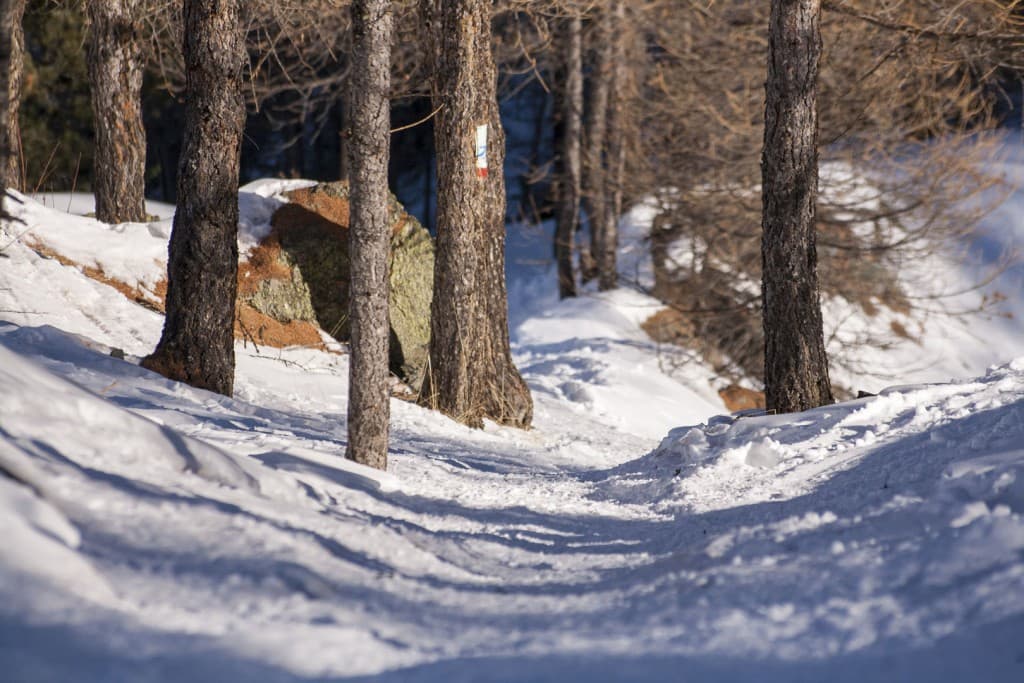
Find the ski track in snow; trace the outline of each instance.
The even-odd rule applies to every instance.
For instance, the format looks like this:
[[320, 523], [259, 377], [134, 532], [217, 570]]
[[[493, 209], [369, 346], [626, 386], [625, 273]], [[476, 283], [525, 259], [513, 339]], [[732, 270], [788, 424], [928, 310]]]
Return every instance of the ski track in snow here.
[[[793, 417], [725, 417], [701, 367], [690, 368], [685, 383], [661, 374], [657, 352], [637, 328], [651, 302], [629, 291], [557, 304], [538, 295], [536, 272], [514, 282], [516, 359], [537, 401], [534, 430], [470, 430], [416, 406], [394, 400], [389, 471], [378, 472], [344, 461], [347, 357], [299, 348], [279, 351], [240, 346], [234, 400], [161, 379], [135, 364], [159, 337], [161, 318], [76, 272], [15, 244], [0, 266], [0, 381], [0, 503], [0, 656], [11, 681], [293, 681], [310, 679], [386, 681], [661, 680], [1021, 680], [1024, 663], [1024, 358], [965, 382], [905, 387]], [[253, 235], [279, 186], [250, 186]], [[29, 205], [31, 218], [58, 232], [54, 216]], [[107, 355], [115, 345], [129, 354], [126, 362]]]

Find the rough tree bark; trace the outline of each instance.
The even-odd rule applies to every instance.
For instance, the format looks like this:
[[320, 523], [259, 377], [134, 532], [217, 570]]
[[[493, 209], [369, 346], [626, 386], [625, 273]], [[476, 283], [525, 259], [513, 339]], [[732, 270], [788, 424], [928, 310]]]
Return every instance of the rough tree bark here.
[[352, 7], [353, 57], [349, 102], [352, 106], [350, 153], [351, 182], [350, 261], [350, 356], [347, 458], [365, 465], [386, 470], [390, 400], [389, 379], [388, 264], [390, 229], [388, 217], [388, 170], [390, 135], [390, 64], [393, 15], [390, 0], [354, 0]]
[[583, 195], [590, 231], [590, 249], [585, 258], [581, 258], [582, 279], [585, 283], [598, 276], [596, 257], [602, 249], [608, 203], [606, 199], [605, 148], [607, 136], [612, 50], [611, 13], [607, 7], [596, 7], [589, 37], [591, 47], [592, 63], [590, 75], [590, 93], [585, 128], [586, 153], [584, 160], [584, 190]]
[[[435, 125], [438, 172], [438, 224], [429, 363], [421, 401], [470, 426], [481, 427], [485, 418], [526, 428], [532, 420], [532, 398], [510, 356], [504, 262], [504, 133], [500, 122], [496, 97], [497, 73], [491, 49], [491, 2], [487, 0], [424, 0], [433, 46], [432, 98], [439, 110]], [[474, 141], [480, 126], [486, 126], [487, 170], [477, 168]]]
[[581, 145], [583, 106], [582, 21], [578, 15], [564, 20], [563, 36], [565, 43], [565, 53], [562, 89], [559, 99], [562, 121], [562, 136], [559, 142], [559, 188], [554, 250], [558, 273], [559, 298], [575, 297], [577, 293], [573, 260], [575, 235], [578, 226], [581, 188]]
[[770, 18], [764, 140], [762, 159], [762, 201], [763, 323], [765, 338], [765, 385], [767, 409], [781, 413], [800, 411], [833, 402], [824, 345], [817, 270], [815, 231], [818, 165], [817, 79], [821, 52], [820, 21], [820, 0], [773, 0]]
[[241, 76], [245, 58], [244, 37], [240, 20], [240, 0], [221, 0], [212, 3], [199, 0], [184, 0], [184, 53], [186, 74], [184, 142], [178, 169], [178, 201], [169, 248], [168, 285], [165, 326], [157, 349], [142, 364], [170, 378], [227, 395], [233, 392], [234, 360], [233, 328], [237, 287], [238, 251], [237, 242], [239, 161], [245, 111], [241, 91]]
[[87, 52], [87, 59], [96, 138], [93, 180], [97, 219], [106, 223], [141, 222], [146, 218], [144, 199], [146, 140], [141, 111], [141, 96], [144, 66], [142, 51], [140, 18], [141, 0], [89, 0], [87, 6], [90, 23]]
[[[7, 73], [10, 67], [12, 44], [11, 28], [9, 22], [0, 20], [0, 73]], [[9, 94], [6, 89], [0, 89], [0, 131], [5, 131], [8, 117], [8, 100]], [[7, 218], [6, 205], [6, 192], [8, 185], [6, 174], [0, 173], [0, 219]], [[0, 168], [5, 168], [8, 160], [9, 150], [9, 143], [6, 135], [0, 135]], [[0, 0], [0, 18], [7, 17], [10, 10], [11, 0]]]
[[612, 47], [610, 60], [612, 65], [607, 120], [607, 159], [605, 207], [602, 226], [599, 230], [599, 244], [594, 255], [597, 262], [599, 289], [605, 291], [616, 288], [618, 283], [617, 262], [618, 230], [618, 219], [622, 212], [626, 149], [625, 120], [625, 98], [628, 76], [625, 45], [626, 37], [625, 7], [622, 0], [612, 0], [610, 8], [611, 15], [610, 40]]
[[1, 182], [5, 188], [24, 190], [23, 155], [19, 119], [18, 113], [24, 86], [24, 55], [25, 49], [23, 25], [22, 21], [27, 0], [5, 0], [0, 11], [0, 18], [8, 55], [6, 66], [1, 72], [5, 80], [3, 87], [3, 109], [4, 123], [0, 131], [6, 131], [4, 136], [8, 154], [0, 167]]

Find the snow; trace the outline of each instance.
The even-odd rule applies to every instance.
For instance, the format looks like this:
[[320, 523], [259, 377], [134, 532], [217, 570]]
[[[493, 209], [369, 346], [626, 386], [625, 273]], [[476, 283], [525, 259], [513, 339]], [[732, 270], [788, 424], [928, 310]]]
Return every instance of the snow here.
[[243, 186], [239, 189], [240, 220], [239, 225], [239, 251], [243, 257], [265, 237], [270, 233], [270, 219], [280, 205], [287, 202], [284, 193], [293, 190], [313, 186], [316, 182], [299, 179], [260, 179]]
[[[95, 213], [95, 202], [92, 193], [70, 192], [31, 193], [32, 199], [44, 206], [64, 213], [82, 216]], [[155, 216], [162, 220], [172, 218], [174, 213], [174, 205], [146, 199], [145, 206], [146, 211], [151, 217]]]
[[[546, 232], [512, 228], [508, 255], [511, 330], [516, 361], [534, 392], [535, 428], [470, 430], [419, 406], [392, 401], [392, 442], [387, 473], [346, 462], [347, 356], [304, 348], [269, 350], [237, 345], [236, 396], [227, 398], [165, 380], [137, 366], [160, 338], [161, 316], [25, 245], [30, 234], [127, 283], [145, 284], [162, 275], [169, 221], [107, 227], [62, 209], [87, 203], [65, 196], [48, 208], [26, 197], [13, 210], [26, 223], [3, 226], [0, 278], [0, 653], [5, 681], [236, 681], [361, 680], [370, 681], [958, 680], [1019, 681], [1024, 673], [1024, 362], [1017, 319], [976, 320], [966, 326], [929, 318], [910, 349], [864, 352], [855, 361], [884, 369], [887, 388], [878, 395], [789, 416], [725, 415], [710, 370], [696, 361], [669, 375], [661, 350], [638, 327], [658, 303], [629, 288], [558, 303]], [[255, 243], [292, 181], [263, 181], [241, 188], [241, 245]], [[623, 222], [623, 276], [641, 281], [650, 274], [641, 232], [653, 208], [641, 204]], [[844, 369], [862, 385], [876, 380]], [[1001, 213], [987, 219], [997, 232]]]

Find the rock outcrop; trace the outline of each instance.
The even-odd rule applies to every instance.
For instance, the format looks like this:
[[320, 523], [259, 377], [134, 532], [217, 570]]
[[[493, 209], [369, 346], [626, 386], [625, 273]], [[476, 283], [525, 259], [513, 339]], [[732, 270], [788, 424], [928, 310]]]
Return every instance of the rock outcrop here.
[[[315, 324], [339, 340], [347, 340], [349, 335], [348, 314], [349, 259], [348, 254], [349, 190], [347, 182], [340, 181], [287, 192], [289, 203], [282, 206], [273, 214], [271, 232], [239, 267], [239, 302], [281, 323], [296, 321]], [[392, 196], [389, 214], [391, 218], [391, 253], [389, 262], [391, 346], [391, 370], [415, 389], [422, 382], [430, 331], [430, 309], [433, 281], [434, 247], [429, 233]]]
[[[347, 182], [334, 182], [286, 192], [290, 203], [280, 205], [272, 215], [270, 234], [240, 259], [234, 337], [260, 346], [281, 347], [294, 346], [324, 347], [321, 329], [343, 342], [349, 337], [348, 312], [349, 260], [348, 256], [349, 190]], [[430, 334], [430, 310], [433, 287], [434, 247], [431, 236], [392, 196], [390, 202], [391, 232], [390, 279], [391, 370], [415, 391], [421, 386]], [[114, 288], [129, 299], [163, 314], [166, 294], [166, 278], [150, 284], [124, 282], [98, 264], [81, 264], [43, 237], [28, 235], [24, 241], [40, 255], [80, 269], [84, 275]], [[98, 234], [109, 239], [109, 229]]]

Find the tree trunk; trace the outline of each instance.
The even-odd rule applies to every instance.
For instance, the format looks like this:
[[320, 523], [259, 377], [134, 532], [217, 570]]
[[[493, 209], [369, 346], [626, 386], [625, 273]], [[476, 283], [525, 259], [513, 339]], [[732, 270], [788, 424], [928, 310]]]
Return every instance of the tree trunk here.
[[350, 278], [350, 355], [347, 457], [359, 463], [386, 470], [390, 400], [389, 380], [388, 261], [390, 242], [390, 227], [388, 217], [388, 172], [390, 133], [390, 56], [393, 19], [390, 0], [355, 0], [351, 8], [353, 43], [353, 60], [349, 100], [352, 104], [352, 132], [350, 144], [351, 192], [351, 214], [349, 238]]
[[25, 49], [23, 25], [22, 21], [27, 0], [5, 0], [0, 11], [0, 19], [7, 44], [7, 65], [1, 73], [5, 74], [5, 79], [3, 111], [4, 123], [0, 131], [6, 131], [5, 140], [8, 153], [0, 167], [1, 182], [5, 188], [25, 190], [24, 163], [19, 120], [19, 111], [24, 83], [24, 53]]
[[221, 0], [215, 3], [184, 0], [184, 54], [186, 73], [184, 142], [178, 170], [178, 201], [169, 248], [166, 318], [161, 339], [155, 352], [143, 361], [143, 365], [170, 378], [230, 396], [233, 390], [234, 360], [233, 328], [237, 285], [238, 253], [237, 239], [239, 162], [245, 111], [241, 91], [241, 76], [245, 58], [244, 36], [240, 19], [240, 0]]
[[762, 242], [763, 280], [763, 323], [765, 338], [765, 386], [767, 408], [778, 413], [800, 411], [832, 402], [824, 344], [816, 260], [815, 229], [818, 168], [817, 78], [821, 51], [820, 0], [773, 0], [771, 9], [762, 176], [763, 225]]
[[566, 48], [562, 89], [560, 98], [562, 123], [559, 155], [560, 163], [558, 205], [554, 248], [558, 274], [559, 298], [575, 297], [577, 293], [575, 280], [573, 259], [575, 235], [578, 226], [581, 188], [581, 147], [583, 100], [582, 61], [582, 20], [578, 16], [565, 19], [563, 34]]
[[584, 199], [590, 231], [590, 244], [589, 253], [581, 257], [582, 278], [585, 283], [598, 276], [596, 257], [602, 249], [608, 202], [606, 198], [605, 149], [607, 137], [609, 99], [612, 62], [612, 38], [611, 23], [612, 15], [609, 8], [598, 7], [589, 38], [592, 49], [591, 86], [585, 135], [586, 149], [584, 168]]
[[625, 165], [625, 114], [626, 90], [628, 78], [625, 47], [626, 35], [625, 8], [622, 0], [613, 0], [610, 10], [612, 16], [610, 41], [612, 45], [611, 63], [612, 69], [607, 120], [607, 161], [605, 209], [603, 216], [603, 224], [599, 230], [599, 244], [594, 256], [597, 262], [600, 291], [607, 291], [617, 287], [617, 277], [618, 219], [622, 212]]
[[[491, 49], [491, 2], [487, 0], [425, 0], [431, 36], [434, 40], [432, 95], [436, 109], [435, 138], [438, 168], [438, 220], [429, 363], [421, 401], [468, 425], [482, 427], [484, 418], [526, 428], [532, 420], [532, 400], [524, 381], [512, 362], [509, 343], [504, 261], [504, 138], [496, 98], [497, 73]], [[488, 145], [482, 157], [487, 167], [479, 166], [474, 150], [480, 135]]]
[[[9, 73], [12, 46], [11, 26], [7, 20], [0, 20], [0, 73]], [[0, 89], [0, 131], [5, 131], [7, 127], [9, 93], [7, 89]], [[0, 220], [7, 218], [6, 203], [6, 193], [8, 185], [6, 174], [0, 173]], [[10, 146], [6, 135], [0, 135], [0, 169], [6, 168], [10, 150]], [[6, 18], [10, 10], [11, 0], [0, 0], [0, 18]]]
[[90, 23], [87, 56], [96, 139], [93, 180], [97, 219], [106, 223], [144, 222], [146, 218], [144, 199], [146, 139], [141, 112], [141, 95], [143, 76], [140, 17], [141, 0], [89, 0], [87, 6]]

